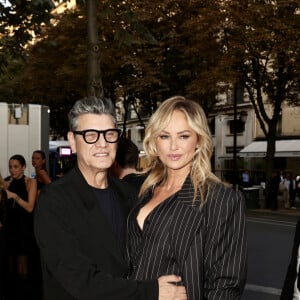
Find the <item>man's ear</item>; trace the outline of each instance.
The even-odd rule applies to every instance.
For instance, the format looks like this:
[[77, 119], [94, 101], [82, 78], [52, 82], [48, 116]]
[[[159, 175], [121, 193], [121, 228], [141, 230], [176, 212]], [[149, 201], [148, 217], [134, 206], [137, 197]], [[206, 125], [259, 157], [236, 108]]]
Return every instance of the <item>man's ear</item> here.
[[67, 135], [68, 140], [71, 148], [72, 149], [72, 153], [76, 153], [76, 148], [75, 137], [73, 132], [69, 131]]

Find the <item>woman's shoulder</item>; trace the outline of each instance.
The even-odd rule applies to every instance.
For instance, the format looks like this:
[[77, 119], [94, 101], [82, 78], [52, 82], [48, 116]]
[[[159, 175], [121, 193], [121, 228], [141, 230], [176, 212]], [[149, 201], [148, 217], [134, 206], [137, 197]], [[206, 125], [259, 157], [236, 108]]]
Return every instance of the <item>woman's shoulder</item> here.
[[234, 190], [231, 186], [226, 183], [220, 182], [214, 182], [209, 185], [208, 191], [207, 200], [213, 202], [217, 201], [219, 203], [223, 203], [227, 205], [230, 202], [234, 203], [237, 202], [241, 201], [243, 198], [242, 192]]
[[27, 187], [32, 186], [36, 186], [37, 184], [37, 182], [35, 178], [32, 178], [28, 176], [24, 176], [24, 180]]

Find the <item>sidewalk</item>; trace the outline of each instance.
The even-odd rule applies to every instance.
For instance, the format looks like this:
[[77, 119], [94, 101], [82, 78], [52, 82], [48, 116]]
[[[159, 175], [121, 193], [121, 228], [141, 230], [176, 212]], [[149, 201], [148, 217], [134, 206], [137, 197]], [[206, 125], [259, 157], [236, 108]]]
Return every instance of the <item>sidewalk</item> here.
[[[252, 213], [250, 212], [257, 213], [264, 215], [279, 215], [290, 216], [299, 217], [300, 219], [300, 200], [297, 196], [295, 203], [295, 205], [296, 209], [286, 208], [284, 208], [280, 198], [280, 195], [278, 198], [278, 204], [279, 206], [277, 210], [267, 209], [263, 208], [254, 208], [256, 209], [248, 208], [246, 209], [246, 213]], [[260, 199], [259, 203], [261, 207], [263, 207], [263, 203], [264, 199]]]
[[255, 209], [246, 209], [246, 213], [250, 212], [259, 213], [265, 215], [279, 215], [292, 216], [299, 217], [300, 219], [300, 208], [298, 207], [295, 209], [279, 208], [278, 210], [274, 210], [261, 208]]

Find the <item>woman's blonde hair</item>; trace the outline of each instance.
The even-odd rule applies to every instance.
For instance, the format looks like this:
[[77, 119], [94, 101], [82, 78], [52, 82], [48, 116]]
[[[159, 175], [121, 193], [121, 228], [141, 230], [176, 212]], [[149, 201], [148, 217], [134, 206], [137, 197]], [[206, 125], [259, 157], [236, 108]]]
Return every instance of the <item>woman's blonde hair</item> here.
[[144, 171], [149, 174], [148, 175], [141, 188], [139, 196], [143, 196], [150, 189], [155, 187], [155, 185], [163, 183], [167, 177], [167, 170], [165, 165], [161, 163], [157, 156], [156, 145], [156, 140], [163, 129], [167, 127], [174, 111], [180, 111], [185, 114], [188, 124], [196, 132], [198, 139], [198, 144], [195, 150], [195, 153], [191, 168], [190, 175], [194, 189], [194, 201], [199, 194], [201, 198], [201, 202], [204, 202], [210, 183], [220, 181], [211, 171], [211, 164], [210, 160], [213, 152], [213, 143], [205, 114], [200, 105], [194, 101], [188, 100], [181, 96], [174, 96], [164, 101], [155, 112], [150, 119], [146, 128], [145, 137], [143, 142], [143, 146], [146, 156], [146, 167]]

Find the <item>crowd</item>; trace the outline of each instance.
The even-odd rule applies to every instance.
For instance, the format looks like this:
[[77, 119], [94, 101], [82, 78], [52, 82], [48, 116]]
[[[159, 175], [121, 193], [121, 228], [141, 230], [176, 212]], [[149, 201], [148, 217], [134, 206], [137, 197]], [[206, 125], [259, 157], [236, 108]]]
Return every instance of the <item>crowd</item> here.
[[[59, 179], [52, 182], [46, 170], [46, 155], [42, 150], [33, 151], [32, 164], [35, 169], [35, 179], [25, 175], [26, 161], [19, 153], [9, 159], [9, 177], [0, 179], [0, 300], [51, 300], [55, 299], [116, 300], [169, 300], [240, 299], [246, 283], [247, 265], [247, 254], [245, 208], [242, 192], [234, 190], [212, 173], [210, 163], [213, 150], [213, 142], [204, 112], [200, 105], [181, 96], [175, 96], [164, 101], [148, 121], [143, 146], [146, 157], [146, 165], [143, 172], [138, 172], [138, 149], [134, 143], [122, 136], [122, 131], [117, 128], [114, 106], [110, 100], [103, 98], [89, 97], [78, 100], [68, 114], [69, 122], [68, 140], [77, 161], [73, 169]], [[289, 191], [296, 179], [283, 173], [281, 178], [274, 174], [274, 184], [278, 185], [277, 193], [289, 181], [287, 200], [290, 207], [294, 207], [293, 196]], [[249, 172], [243, 172], [243, 184], [246, 188], [250, 183]]]
[[39, 251], [34, 234], [33, 225], [34, 213], [35, 207], [39, 192], [43, 186], [51, 182], [46, 169], [46, 156], [44, 152], [40, 150], [35, 150], [32, 155], [32, 164], [35, 169], [35, 178], [31, 178], [25, 175], [26, 163], [25, 159], [22, 155], [18, 154], [11, 156], [8, 163], [10, 175], [5, 178], [0, 178], [1, 197], [0, 220], [1, 249], [0, 266], [1, 278], [0, 299], [14, 300], [19, 299], [37, 300], [41, 299], [41, 275]]
[[296, 177], [293, 173], [280, 171], [281, 172], [273, 172], [270, 183], [270, 190], [269, 195], [267, 199], [267, 208], [270, 208], [274, 210], [277, 210], [279, 206], [289, 209], [296, 209], [296, 204], [295, 204], [297, 194], [300, 199], [300, 176]]

